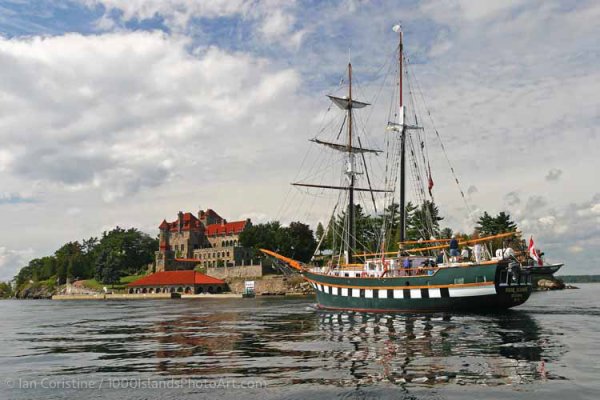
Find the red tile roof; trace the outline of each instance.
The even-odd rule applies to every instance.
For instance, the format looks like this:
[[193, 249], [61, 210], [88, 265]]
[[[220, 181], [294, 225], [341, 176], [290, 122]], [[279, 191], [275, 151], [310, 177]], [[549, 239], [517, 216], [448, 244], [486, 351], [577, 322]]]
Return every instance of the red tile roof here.
[[219, 279], [191, 270], [185, 270], [183, 271], [167, 271], [159, 272], [146, 276], [128, 284], [127, 286], [150, 286], [173, 285], [191, 285], [212, 284], [221, 285], [226, 283]]
[[204, 211], [203, 214], [209, 215], [216, 219], [221, 220], [223, 220], [223, 218], [217, 213], [213, 210], [211, 209], [207, 209], [205, 213]]
[[[246, 220], [242, 221], [227, 222], [211, 209], [207, 209], [204, 215], [210, 215], [222, 221], [221, 223], [210, 224], [206, 226], [205, 235], [212, 236], [222, 234], [237, 234], [241, 232], [245, 229], [247, 221]], [[182, 214], [182, 231], [200, 231], [204, 225], [196, 216], [191, 213], [187, 212]], [[160, 224], [159, 229], [164, 230], [168, 230], [172, 232], [177, 232], [179, 229], [179, 219], [172, 222], [168, 222], [165, 220]]]
[[[187, 212], [182, 215], [182, 231], [187, 231], [191, 230], [195, 231], [199, 230], [202, 224], [192, 213]], [[177, 232], [178, 230], [179, 221], [178, 219], [170, 223], [165, 220], [160, 224], [159, 229], [167, 229], [173, 232]]]
[[243, 220], [244, 221], [238, 221], [230, 222], [223, 224], [212, 224], [207, 226], [205, 232], [206, 236], [211, 236], [221, 234], [237, 234], [243, 231], [246, 225], [247, 221]]

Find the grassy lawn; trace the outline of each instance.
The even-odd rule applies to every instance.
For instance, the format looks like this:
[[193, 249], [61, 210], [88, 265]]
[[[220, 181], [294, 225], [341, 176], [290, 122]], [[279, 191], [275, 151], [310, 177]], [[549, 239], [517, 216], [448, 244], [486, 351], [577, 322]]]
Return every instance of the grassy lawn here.
[[132, 275], [128, 276], [121, 277], [120, 282], [113, 285], [107, 285], [99, 282], [94, 279], [83, 280], [83, 285], [88, 288], [93, 290], [102, 291], [103, 287], [107, 286], [106, 287], [111, 290], [124, 290], [127, 284], [132, 282], [146, 275]]

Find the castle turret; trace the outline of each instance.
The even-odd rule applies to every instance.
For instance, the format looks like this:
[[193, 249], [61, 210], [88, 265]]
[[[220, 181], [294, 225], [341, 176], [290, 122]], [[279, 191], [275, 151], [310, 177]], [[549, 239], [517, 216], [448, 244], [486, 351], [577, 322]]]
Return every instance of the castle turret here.
[[165, 219], [159, 226], [159, 249], [156, 253], [156, 272], [164, 271], [169, 270], [169, 261], [172, 257], [172, 254], [170, 246], [170, 226]]
[[164, 251], [170, 250], [169, 237], [169, 225], [166, 220], [162, 220], [164, 221], [159, 225], [159, 248], [161, 252], [166, 252]]

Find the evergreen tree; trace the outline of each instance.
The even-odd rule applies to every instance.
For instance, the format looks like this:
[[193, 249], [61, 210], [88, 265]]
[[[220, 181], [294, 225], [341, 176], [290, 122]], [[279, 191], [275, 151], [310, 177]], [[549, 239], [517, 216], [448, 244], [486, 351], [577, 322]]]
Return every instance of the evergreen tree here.
[[440, 231], [440, 238], [447, 239], [451, 238], [453, 234], [453, 230], [447, 226]]
[[392, 202], [384, 211], [384, 216], [386, 223], [386, 233], [385, 244], [387, 251], [396, 251], [398, 248], [398, 243], [400, 240], [400, 207], [398, 203]]
[[319, 222], [316, 229], [315, 233], [317, 241], [320, 241], [324, 234], [324, 228], [321, 222]]
[[444, 220], [439, 214], [439, 208], [432, 202], [427, 200], [419, 206], [414, 205], [409, 201], [406, 206], [407, 224], [407, 240], [429, 239], [430, 236], [439, 237], [440, 235], [440, 221]]
[[476, 230], [485, 236], [493, 235], [508, 232], [514, 232], [517, 228], [516, 224], [512, 221], [509, 214], [503, 211], [496, 216], [492, 218], [486, 211], [479, 219], [476, 228]]

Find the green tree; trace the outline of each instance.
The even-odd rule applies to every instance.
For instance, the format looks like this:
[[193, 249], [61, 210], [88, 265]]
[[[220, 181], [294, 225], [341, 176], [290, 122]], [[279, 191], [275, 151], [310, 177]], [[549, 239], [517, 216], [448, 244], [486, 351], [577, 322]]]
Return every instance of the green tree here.
[[516, 231], [517, 227], [516, 223], [512, 221], [509, 214], [503, 211], [496, 216], [492, 217], [486, 212], [480, 217], [477, 223], [476, 230], [485, 236], [494, 235], [507, 232], [512, 232]]
[[0, 298], [4, 299], [9, 298], [13, 296], [13, 289], [10, 283], [8, 282], [0, 282]]
[[429, 239], [430, 236], [439, 237], [440, 235], [440, 227], [439, 223], [444, 219], [439, 214], [439, 208], [432, 202], [427, 200], [419, 206], [413, 205], [411, 202], [407, 203], [406, 209], [407, 221], [407, 234], [406, 236], [408, 240]]
[[67, 278], [72, 279], [76, 278], [79, 279], [90, 277], [92, 270], [92, 260], [84, 254], [81, 244], [77, 241], [73, 242], [69, 242], [64, 245], [55, 252], [56, 267], [59, 283], [64, 283]]
[[312, 257], [316, 248], [317, 244], [312, 231], [308, 225], [300, 222], [292, 222], [286, 230], [290, 245], [289, 253], [291, 257], [303, 262], [308, 262]]
[[320, 241], [324, 234], [324, 228], [321, 222], [320, 221], [317, 225], [317, 227], [315, 233], [317, 241]]
[[278, 237], [281, 227], [280, 223], [276, 221], [260, 224], [254, 224], [251, 226], [246, 228], [240, 235], [239, 239], [241, 246], [256, 249], [265, 248], [274, 251], [278, 251]]
[[119, 282], [121, 274], [123, 258], [119, 253], [113, 250], [103, 249], [98, 255], [95, 266], [95, 279], [99, 282], [106, 284], [113, 284]]
[[440, 238], [448, 239], [452, 237], [453, 234], [453, 230], [447, 226], [440, 231]]
[[252, 248], [256, 250], [263, 248], [271, 250], [283, 255], [305, 262], [311, 258], [317, 244], [312, 231], [309, 226], [300, 222], [292, 222], [289, 227], [283, 227], [277, 220], [263, 224], [256, 224], [244, 230], [240, 235], [240, 242], [242, 246]]
[[118, 253], [122, 259], [121, 270], [122, 275], [132, 275], [144, 271], [146, 266], [154, 260], [155, 251], [158, 250], [158, 240], [134, 228], [124, 229], [117, 226], [113, 230], [103, 233], [102, 237], [94, 248], [93, 253], [98, 254], [105, 250]]

